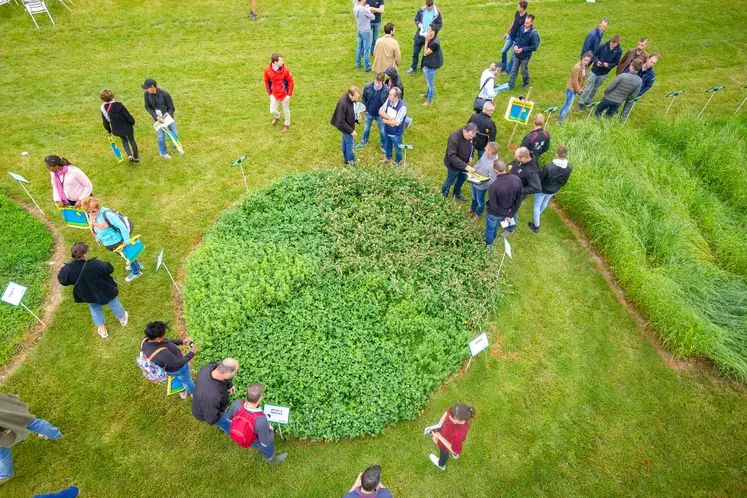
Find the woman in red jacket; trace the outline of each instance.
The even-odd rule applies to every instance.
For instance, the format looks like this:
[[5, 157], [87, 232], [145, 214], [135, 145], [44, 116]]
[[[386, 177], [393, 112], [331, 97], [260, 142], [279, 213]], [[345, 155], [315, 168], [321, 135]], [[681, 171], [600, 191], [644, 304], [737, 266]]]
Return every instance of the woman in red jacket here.
[[440, 427], [433, 430], [431, 434], [433, 442], [438, 445], [440, 452], [440, 458], [434, 454], [430, 454], [430, 458], [431, 462], [442, 470], [446, 470], [446, 463], [450, 453], [454, 459], [458, 458], [462, 450], [462, 445], [470, 428], [471, 421], [476, 415], [474, 408], [464, 404], [455, 404], [448, 411], [443, 414], [439, 423]]

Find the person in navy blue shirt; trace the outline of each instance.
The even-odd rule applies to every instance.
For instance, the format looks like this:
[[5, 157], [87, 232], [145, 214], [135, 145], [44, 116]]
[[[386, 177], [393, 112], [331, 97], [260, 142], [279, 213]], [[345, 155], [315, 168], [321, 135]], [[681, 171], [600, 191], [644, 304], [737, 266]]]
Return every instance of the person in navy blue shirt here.
[[393, 498], [392, 493], [385, 487], [381, 483], [381, 468], [377, 465], [373, 465], [359, 475], [349, 492], [344, 495], [343, 498]]
[[374, 14], [374, 20], [370, 22], [372, 37], [370, 53], [373, 55], [375, 46], [380, 30], [382, 15], [384, 11], [384, 0], [368, 0], [367, 2], [370, 12]]
[[[642, 78], [642, 86], [637, 96], [641, 97], [653, 86], [655, 78], [655, 74], [653, 67], [659, 60], [659, 53], [653, 53], [643, 65], [641, 71], [638, 72], [638, 76]], [[633, 108], [634, 102], [631, 100], [625, 102], [620, 118], [624, 120]], [[628, 68], [623, 72], [629, 72], [629, 68]]]
[[519, 29], [523, 27], [527, 14], [528, 1], [520, 1], [518, 4], [514, 19], [511, 25], [503, 36], [505, 42], [501, 52], [501, 69], [505, 74], [509, 74], [515, 57], [513, 51], [509, 61], [508, 57], [508, 52], [514, 45]]
[[609, 74], [618, 64], [622, 55], [622, 50], [620, 46], [620, 36], [615, 34], [610, 41], [602, 45], [595, 51], [591, 66], [591, 70], [588, 77], [586, 86], [580, 97], [578, 108], [582, 112], [588, 102], [592, 102], [597, 92]]
[[534, 19], [534, 15], [528, 14], [525, 20], [524, 25], [518, 32], [514, 48], [514, 52], [516, 59], [516, 63], [512, 67], [509, 81], [496, 88], [497, 91], [509, 90], [513, 89], [518, 75], [519, 70], [521, 70], [523, 84], [522, 88], [528, 87], [530, 82], [530, 78], [528, 70], [528, 65], [533, 53], [536, 51], [540, 43], [539, 35], [533, 26]]
[[596, 52], [600, 45], [609, 22], [608, 18], [603, 18], [597, 27], [587, 34], [581, 52], [581, 58], [587, 52], [591, 51], [592, 53]]

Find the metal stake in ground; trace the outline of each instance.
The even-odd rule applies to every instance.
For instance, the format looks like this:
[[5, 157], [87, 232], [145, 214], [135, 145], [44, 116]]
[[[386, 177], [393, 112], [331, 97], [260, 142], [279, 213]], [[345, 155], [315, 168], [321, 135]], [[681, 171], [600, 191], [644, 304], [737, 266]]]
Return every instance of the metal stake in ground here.
[[[510, 145], [514, 135], [516, 131], [519, 124], [519, 121], [517, 120], [514, 127], [511, 135], [508, 141], [506, 148], [508, 149], [509, 145]], [[530, 93], [531, 93], [532, 87], [529, 87], [529, 88], [526, 95], [523, 100], [524, 100], [528, 101]]]
[[406, 164], [407, 150], [411, 150], [415, 148], [413, 145], [403, 144], [399, 144], [398, 147], [402, 150], [404, 154], [403, 159], [403, 165], [406, 166]]
[[26, 306], [22, 301], [22, 299], [26, 292], [27, 288], [14, 282], [9, 282], [0, 300], [14, 306], [21, 306], [37, 320], [42, 326], [46, 327], [45, 323]]
[[[736, 115], [739, 111], [745, 102], [746, 100], [747, 102], [747, 97], [746, 95], [736, 110], [734, 114]], [[747, 86], [742, 87], [745, 89], [747, 89]]]
[[697, 118], [701, 118], [700, 117], [703, 113], [717, 92], [725, 88], [725, 86], [716, 86], [706, 90], [706, 93], [711, 93], [710, 97], [703, 108], [698, 115]]
[[31, 183], [22, 176], [18, 174], [8, 171], [8, 174], [12, 176], [19, 183], [23, 189], [27, 194], [32, 201], [34, 205], [38, 208], [42, 215], [45, 216], [45, 214], [33, 197], [30, 193], [25, 187], [24, 183], [29, 184]]
[[231, 167], [239, 166], [247, 192], [249, 192], [249, 190], [242, 164], [246, 158], [247, 157], [246, 155], [242, 155], [241, 157], [237, 159], [232, 163]]
[[624, 121], [623, 124], [626, 124], [629, 116], [635, 106], [636, 102], [640, 100], [642, 97], [643, 96], [638, 96], [631, 100], [633, 104], [629, 112], [626, 116]]
[[602, 102], [600, 101], [596, 101], [598, 102], [593, 102], [586, 104], [586, 106], [589, 110], [589, 115], [588, 113], [587, 119], [590, 118], [594, 108], [595, 108]]
[[508, 238], [503, 238], [504, 244], [504, 253], [499, 267], [498, 274], [500, 277], [500, 273], [504, 262], [507, 255], [512, 261], [512, 249], [507, 239]]
[[685, 92], [685, 90], [679, 90], [681, 91], [676, 91], [669, 94], [664, 97], [667, 98], [672, 97], [672, 100], [666, 110], [665, 115], [666, 116], [671, 108], [677, 96]]
[[162, 248], [161, 252], [159, 254], [157, 262], [156, 272], [159, 270], [160, 266], [164, 266], [164, 267], [172, 281], [174, 286], [181, 296], [181, 291], [178, 285], [167, 267], [167, 266], [163, 260], [164, 253], [164, 249]]
[[552, 113], [557, 111], [560, 107], [558, 106], [554, 106], [556, 107], [550, 107], [543, 110], [542, 112], [547, 115], [547, 120], [546, 118], [544, 126], [546, 129], [549, 124]]

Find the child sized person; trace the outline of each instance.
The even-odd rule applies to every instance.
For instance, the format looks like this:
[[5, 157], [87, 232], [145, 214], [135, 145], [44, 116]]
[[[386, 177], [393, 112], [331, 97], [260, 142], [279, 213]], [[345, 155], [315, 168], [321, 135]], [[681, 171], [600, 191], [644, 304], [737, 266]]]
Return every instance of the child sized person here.
[[349, 492], [344, 495], [343, 498], [393, 498], [392, 493], [385, 487], [381, 483], [381, 477], [382, 471], [379, 465], [373, 465], [358, 475], [356, 480]]
[[288, 456], [287, 452], [275, 455], [274, 438], [274, 432], [268, 420], [263, 411], [259, 406], [264, 394], [264, 385], [260, 383], [253, 383], [246, 390], [246, 401], [241, 399], [234, 401], [227, 411], [227, 417], [231, 422], [229, 434], [232, 440], [244, 448], [250, 447], [261, 452], [267, 463], [272, 466], [282, 463]]
[[450, 453], [454, 459], [458, 458], [462, 450], [462, 445], [470, 428], [471, 420], [475, 417], [476, 413], [473, 408], [465, 404], [454, 404], [441, 418], [439, 424], [441, 428], [435, 428], [431, 433], [433, 442], [438, 445], [440, 452], [439, 458], [434, 454], [430, 454], [430, 459], [432, 463], [442, 470], [446, 470], [446, 463]]

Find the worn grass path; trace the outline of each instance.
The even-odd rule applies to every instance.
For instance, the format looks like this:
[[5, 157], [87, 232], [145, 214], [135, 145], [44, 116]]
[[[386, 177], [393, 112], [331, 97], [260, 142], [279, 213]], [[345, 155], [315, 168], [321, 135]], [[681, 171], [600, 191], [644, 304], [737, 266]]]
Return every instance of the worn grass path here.
[[[325, 444], [279, 443], [292, 457], [281, 467], [268, 469], [257, 454], [240, 449], [216, 430], [194, 421], [185, 402], [163, 397], [161, 389], [144, 383], [134, 361], [142, 329], [150, 319], [174, 319], [168, 276], [154, 271], [157, 251], [164, 246], [169, 266], [176, 270], [193, 243], [223, 209], [243, 195], [241, 176], [228, 165], [241, 154], [250, 153], [250, 188], [259, 188], [290, 171], [339, 166], [339, 135], [327, 124], [336, 100], [351, 82], [362, 86], [370, 75], [352, 70], [355, 34], [347, 1], [259, 3], [261, 19], [250, 24], [243, 3], [207, 2], [78, 2], [72, 14], [52, 4], [57, 27], [35, 30], [29, 20], [11, 9], [1, 10], [3, 56], [0, 60], [0, 167], [26, 175], [50, 217], [55, 216], [42, 158], [49, 153], [65, 155], [88, 173], [104, 203], [130, 215], [148, 247], [144, 278], [122, 287], [122, 301], [133, 316], [126, 330], [112, 324], [108, 342], [96, 337], [86, 307], [73, 304], [69, 291], [43, 338], [2, 390], [21, 394], [35, 413], [61, 426], [66, 436], [59, 443], [30, 439], [13, 449], [17, 475], [0, 489], [0, 496], [25, 496], [78, 484], [87, 496], [342, 496], [360, 470], [375, 462], [384, 466], [384, 482], [397, 496], [658, 495], [740, 494], [746, 490], [747, 468], [744, 441], [747, 405], [743, 389], [707, 371], [676, 372], [668, 368], [616, 299], [586, 253], [554, 213], [547, 213], [540, 236], [522, 228], [513, 238], [515, 260], [507, 266], [513, 290], [496, 318], [491, 339], [508, 355], [479, 357], [467, 373], [440, 390], [419, 420], [398, 424], [379, 438]], [[584, 36], [602, 15], [612, 18], [611, 32], [621, 32], [626, 48], [632, 39], [647, 34], [662, 55], [655, 88], [631, 118], [633, 125], [655, 111], [664, 94], [687, 85], [676, 112], [697, 112], [705, 99], [695, 91], [718, 83], [741, 87], [745, 65], [745, 31], [725, 28], [747, 25], [743, 0], [714, 12], [712, 2], [629, 3], [535, 2], [543, 46], [532, 66], [535, 102], [541, 107], [562, 103], [564, 84]], [[446, 28], [443, 32], [446, 66], [437, 75], [436, 103], [430, 110], [420, 107], [417, 96], [425, 87], [422, 75], [405, 75], [406, 97], [416, 121], [406, 136], [416, 147], [409, 166], [436, 184], [443, 178], [442, 157], [446, 136], [466, 121], [479, 76], [501, 47], [494, 36], [510, 22], [514, 4], [443, 1]], [[421, 431], [455, 401], [471, 402], [479, 412], [461, 458], [441, 474], [426, 458], [432, 447]], [[138, 120], [136, 132], [144, 160], [138, 167], [114, 164], [98, 116], [98, 90], [112, 86]], [[152, 75], [175, 98], [179, 131], [188, 153], [169, 162], [159, 160], [142, 102], [141, 80]], [[297, 80], [291, 134], [270, 128], [260, 74], [273, 50], [282, 51]], [[404, 60], [411, 52], [413, 1], [388, 6], [385, 18], [398, 24]], [[733, 110], [742, 96], [735, 91], [716, 96], [710, 112]], [[94, 254], [117, 263], [117, 279], [125, 277], [120, 263], [97, 247]], [[87, 238], [84, 232], [65, 231], [67, 243]], [[17, 188], [4, 178], [0, 190], [18, 195]], [[510, 129], [501, 123], [499, 143], [505, 144]], [[379, 160], [374, 146], [362, 158]], [[520, 223], [530, 219], [526, 205]]]

